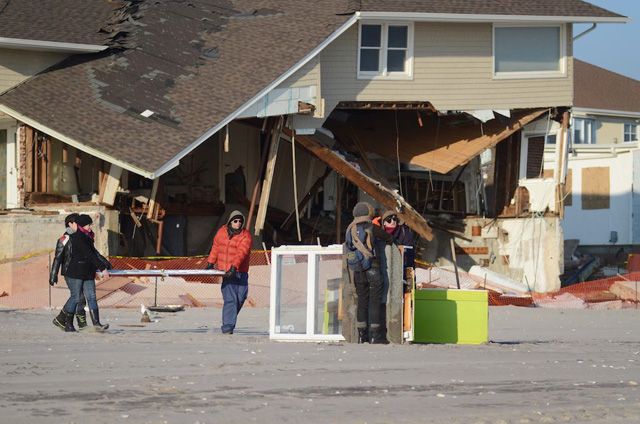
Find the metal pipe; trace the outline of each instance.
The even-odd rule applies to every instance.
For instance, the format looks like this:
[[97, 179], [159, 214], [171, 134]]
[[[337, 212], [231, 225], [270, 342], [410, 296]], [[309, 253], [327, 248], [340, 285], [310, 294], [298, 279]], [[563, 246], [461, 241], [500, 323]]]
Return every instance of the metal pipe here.
[[588, 33], [592, 31], [597, 27], [597, 23], [593, 23], [591, 27], [579, 34], [574, 37], [573, 38], [574, 43], [575, 41]]

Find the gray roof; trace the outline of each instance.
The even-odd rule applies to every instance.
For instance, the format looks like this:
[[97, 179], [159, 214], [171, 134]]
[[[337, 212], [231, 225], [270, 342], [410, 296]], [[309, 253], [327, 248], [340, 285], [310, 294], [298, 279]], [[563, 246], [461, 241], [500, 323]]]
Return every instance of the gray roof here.
[[353, 6], [362, 11], [379, 12], [405, 12], [428, 13], [463, 14], [504, 15], [560, 16], [575, 17], [619, 18], [623, 16], [580, 0], [445, 0], [355, 0]]
[[[548, 13], [555, 14], [561, 12], [573, 16], [578, 12], [611, 13], [576, 0], [498, 1], [412, 0], [207, 0], [131, 0], [112, 12], [104, 21], [99, 34], [106, 36], [107, 52], [74, 56], [0, 96], [0, 103], [23, 117], [79, 143], [140, 173], [150, 175], [171, 164], [176, 157], [190, 149], [209, 132], [299, 62], [349, 19], [355, 9], [370, 10], [464, 13], [540, 13], [541, 10], [531, 3], [546, 5]], [[103, 0], [58, 0], [58, 3], [92, 4], [95, 9], [93, 17], [104, 12]], [[20, 0], [30, 4], [41, 1], [51, 5], [54, 0]], [[155, 112], [149, 119], [139, 114], [147, 109]]]
[[0, 0], [0, 37], [72, 43], [101, 45], [106, 41], [107, 35], [100, 32], [101, 27], [107, 22], [118, 2], [106, 0]]

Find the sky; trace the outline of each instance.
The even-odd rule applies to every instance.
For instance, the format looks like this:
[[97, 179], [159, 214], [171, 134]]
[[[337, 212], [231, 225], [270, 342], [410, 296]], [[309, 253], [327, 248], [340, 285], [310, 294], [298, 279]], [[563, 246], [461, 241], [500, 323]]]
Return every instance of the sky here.
[[[624, 24], [598, 24], [595, 30], [576, 40], [574, 44], [574, 56], [579, 59], [635, 79], [640, 80], [640, 0], [585, 0], [588, 2], [619, 14], [629, 17], [631, 22]], [[574, 36], [589, 28], [590, 24], [574, 25]]]

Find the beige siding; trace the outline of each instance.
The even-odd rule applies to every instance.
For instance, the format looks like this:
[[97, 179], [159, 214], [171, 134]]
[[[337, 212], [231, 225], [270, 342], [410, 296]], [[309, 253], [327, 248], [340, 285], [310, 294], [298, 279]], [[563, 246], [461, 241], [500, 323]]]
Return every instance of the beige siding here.
[[0, 93], [5, 91], [32, 76], [62, 60], [66, 55], [58, 53], [17, 50], [12, 49], [0, 49]]
[[564, 106], [572, 104], [572, 73], [571, 26], [567, 28], [568, 49], [567, 76], [562, 78], [493, 80], [492, 39], [492, 24], [415, 23], [413, 80], [357, 80], [357, 57], [358, 29], [355, 25], [325, 49], [321, 54], [323, 95], [328, 111], [339, 101], [429, 101], [441, 110], [490, 109], [505, 109], [544, 106]]
[[[631, 118], [623, 119], [625, 118], [603, 117], [596, 117], [596, 144], [620, 144], [624, 143], [624, 123], [632, 123], [635, 121]], [[589, 117], [593, 119], [593, 116]]]
[[311, 86], [320, 86], [320, 62], [318, 57], [316, 57], [311, 60], [295, 73], [278, 86], [278, 88], [289, 88]]

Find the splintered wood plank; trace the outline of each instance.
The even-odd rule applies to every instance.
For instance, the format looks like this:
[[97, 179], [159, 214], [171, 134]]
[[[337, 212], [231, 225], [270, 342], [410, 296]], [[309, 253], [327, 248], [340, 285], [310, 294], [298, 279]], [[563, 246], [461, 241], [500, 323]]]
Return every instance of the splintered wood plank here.
[[147, 219], [153, 219], [154, 217], [154, 211], [156, 204], [156, 197], [158, 189], [159, 179], [160, 178], [157, 178], [153, 180], [153, 184], [151, 193], [148, 205], [147, 214]]
[[[296, 140], [306, 149], [348, 180], [386, 207], [395, 210], [400, 218], [412, 229], [428, 241], [433, 240], [433, 233], [431, 228], [423, 217], [407, 202], [401, 196], [387, 188], [379, 182], [371, 178], [357, 169], [343, 158], [318, 142], [314, 138], [309, 136], [297, 135]], [[285, 129], [285, 134], [291, 136], [291, 130]]]

